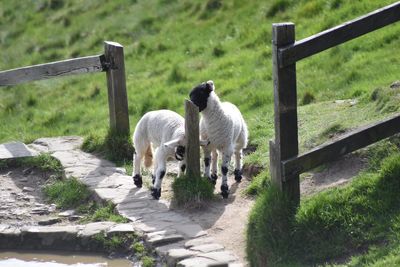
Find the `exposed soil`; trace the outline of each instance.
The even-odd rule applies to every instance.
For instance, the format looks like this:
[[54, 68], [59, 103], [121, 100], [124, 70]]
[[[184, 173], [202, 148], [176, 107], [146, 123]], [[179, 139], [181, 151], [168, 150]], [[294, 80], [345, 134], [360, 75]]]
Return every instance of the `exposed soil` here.
[[314, 194], [323, 190], [330, 188], [344, 185], [348, 183], [355, 176], [361, 171], [367, 167], [367, 160], [361, 158], [354, 154], [349, 154], [337, 160], [325, 165], [322, 170], [311, 171], [311, 172], [304, 174], [304, 178], [301, 182], [301, 191], [303, 195], [309, 195]]
[[7, 225], [18, 226], [38, 225], [39, 222], [44, 223], [49, 220], [58, 218], [55, 204], [49, 204], [44, 201], [44, 196], [42, 192], [42, 189], [51, 175], [51, 174], [42, 172], [34, 168], [27, 168], [20, 167], [1, 170], [0, 173], [0, 222]]
[[[194, 221], [203, 227], [216, 241], [235, 253], [239, 257], [241, 262], [247, 263], [245, 250], [246, 246], [246, 226], [248, 221], [249, 213], [254, 203], [254, 199], [245, 196], [243, 192], [249, 184], [250, 180], [244, 177], [241, 183], [235, 183], [233, 176], [229, 176], [228, 181], [231, 192], [228, 199], [224, 199], [219, 195], [219, 191], [221, 179], [219, 178], [215, 188], [216, 200], [212, 201], [209, 205], [201, 209], [185, 210], [180, 211], [188, 216]], [[366, 160], [355, 155], [351, 154], [325, 165], [323, 169], [309, 172], [305, 174], [301, 182], [301, 189], [302, 195], [310, 195], [332, 187], [342, 186], [347, 183], [362, 170], [367, 166]], [[172, 195], [171, 183], [176, 176], [177, 164], [173, 162], [168, 162], [167, 169], [169, 172], [162, 185], [162, 199], [171, 199]]]

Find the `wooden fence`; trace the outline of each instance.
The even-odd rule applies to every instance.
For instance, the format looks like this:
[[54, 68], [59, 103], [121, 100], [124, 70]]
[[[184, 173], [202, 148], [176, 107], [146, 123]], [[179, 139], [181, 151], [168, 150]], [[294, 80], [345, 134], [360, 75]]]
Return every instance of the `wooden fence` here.
[[300, 200], [300, 190], [299, 175], [304, 172], [336, 158], [366, 146], [400, 132], [400, 115], [349, 133], [335, 140], [317, 147], [303, 154], [298, 155], [298, 132], [296, 74], [296, 62], [302, 59], [318, 53], [400, 20], [400, 1], [393, 4], [377, 10], [366, 15], [299, 41], [295, 42], [295, 25], [291, 23], [285, 23], [273, 24], [272, 38], [273, 54], [274, 109], [275, 113], [275, 140], [270, 140], [270, 171], [273, 182], [298, 205]]
[[128, 105], [126, 89], [125, 71], [123, 46], [117, 43], [106, 41], [104, 44], [104, 54], [65, 60], [15, 69], [3, 71], [0, 71], [0, 86], [9, 86], [31, 81], [54, 78], [71, 75], [96, 72], [106, 72], [108, 92], [110, 127], [112, 133], [126, 135], [130, 133], [129, 122]]

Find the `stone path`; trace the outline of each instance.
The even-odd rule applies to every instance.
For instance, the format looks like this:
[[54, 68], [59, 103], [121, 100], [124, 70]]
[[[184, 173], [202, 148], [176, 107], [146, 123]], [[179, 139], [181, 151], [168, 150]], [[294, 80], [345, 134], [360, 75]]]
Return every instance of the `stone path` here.
[[124, 235], [128, 233], [134, 233], [134, 229], [131, 224], [117, 224], [113, 222], [96, 222], [83, 225], [42, 226], [25, 226], [21, 227], [8, 225], [4, 224], [0, 224], [0, 249], [11, 249], [16, 248], [21, 249], [59, 249], [73, 251], [102, 251], [102, 244], [94, 238], [98, 233], [108, 237], [115, 235]]
[[64, 168], [67, 177], [72, 176], [77, 178], [92, 189], [98, 197], [116, 203], [118, 211], [121, 215], [131, 220], [135, 231], [143, 233], [146, 242], [154, 247], [159, 255], [164, 258], [169, 266], [243, 266], [233, 252], [226, 250], [204, 231], [201, 226], [189, 218], [170, 209], [170, 203], [164, 200], [154, 201], [145, 187], [139, 189], [135, 187], [131, 177], [127, 175], [125, 169], [116, 167], [110, 162], [84, 152], [79, 149], [82, 143], [82, 137], [59, 137], [57, 138], [42, 138], [35, 141], [29, 148], [40, 153], [47, 152], [60, 161]]

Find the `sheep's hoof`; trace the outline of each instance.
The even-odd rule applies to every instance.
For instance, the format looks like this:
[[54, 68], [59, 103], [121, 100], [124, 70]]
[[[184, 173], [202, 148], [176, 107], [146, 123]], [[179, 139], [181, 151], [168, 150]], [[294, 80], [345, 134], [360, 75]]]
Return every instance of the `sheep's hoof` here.
[[228, 198], [229, 193], [229, 189], [228, 186], [223, 184], [222, 186], [221, 184], [221, 194], [224, 199]]
[[141, 175], [137, 174], [133, 177], [134, 185], [135, 183], [136, 187], [141, 188], [142, 186], [142, 179]]
[[159, 189], [152, 187], [151, 190], [151, 195], [152, 195], [154, 199], [158, 200], [160, 198], [161, 194], [161, 188]]
[[216, 185], [216, 183], [218, 176], [216, 174], [212, 174], [210, 178], [209, 179], [212, 184]]
[[242, 171], [237, 169], [235, 169], [234, 172], [234, 174], [236, 182], [239, 182], [237, 183], [241, 182], [242, 178]]

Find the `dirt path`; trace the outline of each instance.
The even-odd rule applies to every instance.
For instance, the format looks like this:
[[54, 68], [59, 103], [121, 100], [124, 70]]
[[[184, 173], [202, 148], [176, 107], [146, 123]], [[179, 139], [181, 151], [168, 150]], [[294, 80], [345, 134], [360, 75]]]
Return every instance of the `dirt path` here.
[[[239, 258], [241, 262], [247, 265], [246, 254], [246, 229], [249, 213], [254, 202], [254, 199], [245, 196], [243, 192], [251, 182], [244, 177], [241, 183], [236, 183], [233, 176], [229, 176], [228, 181], [231, 193], [227, 199], [224, 199], [219, 195], [221, 182], [220, 176], [215, 187], [215, 199], [207, 206], [200, 209], [193, 209], [189, 210], [179, 209], [175, 209], [180, 213], [187, 216], [202, 227], [217, 243], [222, 244], [225, 248], [234, 252]], [[177, 167], [175, 162], [168, 162], [167, 169], [169, 172], [163, 182], [162, 192], [162, 199], [170, 200], [172, 196], [171, 184], [176, 174]]]
[[0, 171], [0, 223], [17, 226], [37, 225], [39, 222], [44, 223], [56, 216], [56, 207], [54, 203], [50, 205], [44, 202], [44, 198], [41, 189], [49, 177], [49, 175], [32, 168], [11, 168]]
[[[231, 175], [228, 179], [231, 188], [231, 193], [228, 199], [223, 199], [218, 195], [220, 184], [220, 178], [215, 188], [216, 199], [210, 205], [199, 210], [180, 210], [180, 212], [188, 216], [194, 221], [203, 227], [216, 241], [235, 253], [239, 257], [242, 263], [247, 263], [245, 250], [246, 246], [246, 228], [250, 211], [254, 203], [254, 199], [245, 196], [243, 192], [250, 183], [245, 177], [241, 183], [235, 183]], [[311, 195], [329, 188], [343, 185], [347, 183], [362, 170], [366, 167], [366, 161], [363, 159], [351, 154], [346, 156], [327, 165], [321, 170], [307, 173], [301, 183], [301, 189], [302, 195]], [[177, 168], [173, 162], [168, 162], [168, 168], [171, 172], [163, 182], [163, 199], [170, 199], [172, 195], [171, 183], [176, 175], [174, 172]]]

